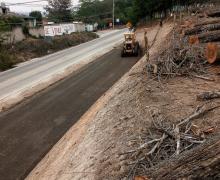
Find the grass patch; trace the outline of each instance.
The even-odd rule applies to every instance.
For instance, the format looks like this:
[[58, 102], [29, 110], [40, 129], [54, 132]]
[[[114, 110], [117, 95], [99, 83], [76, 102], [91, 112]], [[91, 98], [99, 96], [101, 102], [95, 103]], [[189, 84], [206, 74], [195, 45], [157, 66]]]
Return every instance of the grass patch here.
[[2, 49], [0, 51], [0, 71], [2, 71], [12, 68], [14, 66], [15, 62], [14, 60], [15, 60], [14, 56], [8, 53], [10, 52], [6, 51], [8, 50]]

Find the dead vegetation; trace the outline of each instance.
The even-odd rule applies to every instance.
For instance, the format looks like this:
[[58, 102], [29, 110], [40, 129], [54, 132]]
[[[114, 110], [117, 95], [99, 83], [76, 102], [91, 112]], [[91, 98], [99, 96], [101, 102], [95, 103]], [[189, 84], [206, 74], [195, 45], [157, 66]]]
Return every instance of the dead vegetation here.
[[[161, 113], [151, 113], [152, 125], [148, 132], [134, 140], [135, 144], [135, 148], [121, 154], [128, 154], [132, 160], [131, 167], [127, 175], [128, 179], [144, 180], [149, 179], [173, 179], [186, 178], [190, 179], [199, 178], [211, 178], [215, 179], [220, 178], [220, 174], [219, 167], [220, 163], [219, 152], [219, 139], [212, 140], [212, 137], [219, 136], [214, 126], [209, 126], [202, 129], [193, 121], [196, 119], [202, 118], [212, 111], [216, 111], [220, 107], [218, 103], [213, 103], [212, 100], [220, 97], [219, 90], [216, 91], [209, 91], [199, 94], [194, 98], [198, 101], [208, 101], [208, 103], [198, 106], [193, 113], [186, 117], [179, 120], [172, 120]], [[210, 66], [210, 65], [220, 60], [220, 24], [219, 26], [220, 18], [219, 11], [208, 11], [205, 16], [188, 17], [184, 24], [180, 26], [176, 26], [167, 41], [167, 46], [156, 58], [149, 61], [146, 66], [147, 77], [153, 80], [157, 79], [161, 84], [165, 83], [169, 79], [177, 77], [185, 77], [194, 79], [199, 78], [205, 81], [215, 81], [212, 76], [209, 69], [216, 65]], [[209, 148], [216, 145], [216, 152]], [[165, 164], [170, 162], [172, 162], [168, 169]], [[204, 160], [202, 156], [208, 154], [208, 150], [210, 153]], [[189, 167], [195, 170], [195, 171], [190, 170]], [[195, 160], [190, 157], [192, 157], [197, 158]], [[202, 17], [202, 19], [197, 18]]]
[[149, 168], [151, 168], [157, 165], [161, 162], [175, 157], [183, 153], [184, 152], [194, 148], [199, 145], [207, 141], [209, 134], [215, 133], [215, 127], [208, 127], [205, 129], [200, 129], [193, 121], [220, 107], [219, 105], [204, 104], [196, 108], [194, 112], [187, 117], [180, 120], [178, 124], [173, 124], [174, 120], [170, 120], [166, 117], [159, 113], [152, 113], [151, 117], [152, 119], [152, 123], [151, 127], [148, 132], [142, 137], [132, 140], [138, 144], [142, 144], [132, 150], [121, 154], [129, 154], [134, 161], [132, 162], [133, 166], [130, 171], [127, 177], [129, 179], [133, 179], [137, 176], [141, 175], [145, 175]]
[[188, 43], [187, 39], [186, 38], [182, 38], [174, 32], [174, 36], [171, 40], [169, 48], [165, 49], [156, 59], [156, 60], [147, 64], [147, 71], [149, 76], [152, 75], [158, 77], [160, 80], [163, 76], [167, 77], [182, 76], [180, 75], [189, 76], [198, 76], [198, 77], [207, 73], [206, 68], [206, 64], [204, 47], [201, 46], [197, 44], [192, 45]]
[[147, 71], [149, 76], [155, 76], [159, 79], [164, 77], [168, 78], [176, 76], [191, 76], [208, 80], [212, 80], [209, 76], [211, 75], [206, 71], [209, 67], [208, 63], [212, 64], [220, 59], [220, 17], [217, 16], [219, 11], [215, 11], [215, 16], [210, 16], [216, 18], [207, 18], [207, 17], [199, 19], [199, 15], [193, 19], [193, 17], [187, 17], [183, 25], [177, 25], [170, 36], [171, 38], [167, 41], [168, 46], [163, 50], [155, 60], [151, 61], [147, 64]]

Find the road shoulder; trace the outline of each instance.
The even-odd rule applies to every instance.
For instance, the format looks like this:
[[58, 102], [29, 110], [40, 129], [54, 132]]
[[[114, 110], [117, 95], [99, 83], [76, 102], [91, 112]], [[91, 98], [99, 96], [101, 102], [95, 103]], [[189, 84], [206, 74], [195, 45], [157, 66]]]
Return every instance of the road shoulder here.
[[[19, 80], [15, 81], [18, 77], [19, 76], [12, 77], [12, 78], [15, 82], [13, 84], [7, 85], [8, 81], [10, 81], [10, 79], [6, 79], [6, 84], [4, 88], [4, 81], [1, 85], [3, 89], [1, 93], [0, 94], [0, 112], [4, 111], [21, 102], [25, 99], [43, 90], [53, 84], [63, 79], [73, 73], [77, 73], [81, 68], [94, 61], [98, 58], [112, 50], [115, 47], [120, 45], [122, 41], [123, 40], [119, 38], [115, 42], [108, 44], [100, 49], [96, 50], [96, 51], [89, 54], [78, 62], [74, 62], [74, 58], [72, 62], [65, 65], [65, 61], [59, 66], [61, 67], [54, 67], [56, 66], [51, 67], [51, 72], [49, 72], [49, 69], [46, 69], [45, 72], [39, 72], [28, 77], [24, 79], [23, 80], [21, 76]], [[49, 55], [45, 57], [42, 57], [42, 61], [43, 59], [58, 54], [62, 52], [66, 52], [68, 49], [61, 51], [54, 54]], [[43, 78], [38, 77], [40, 73], [43, 73]], [[8, 88], [12, 86], [16, 86], [16, 88], [12, 89]], [[34, 80], [29, 81], [28, 82], [28, 78], [32, 78]], [[32, 69], [30, 73], [36, 69]], [[10, 71], [14, 71], [13, 68], [12, 70], [8, 70]], [[18, 87], [18, 83], [19, 85], [21, 84], [22, 85]], [[87, 43], [91, 43], [93, 41], [91, 41]], [[25, 75], [27, 76], [28, 71]], [[4, 74], [8, 72], [3, 72]], [[42, 68], [46, 68], [48, 67], [44, 67]], [[35, 62], [36, 60], [32, 61]], [[83, 44], [79, 45], [80, 46]]]

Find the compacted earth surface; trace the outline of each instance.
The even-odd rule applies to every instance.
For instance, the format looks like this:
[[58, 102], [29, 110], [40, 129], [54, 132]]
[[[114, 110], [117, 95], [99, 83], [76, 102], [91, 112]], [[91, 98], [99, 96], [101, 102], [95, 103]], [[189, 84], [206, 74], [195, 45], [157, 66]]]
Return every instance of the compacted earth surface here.
[[[147, 133], [150, 127], [152, 119], [152, 113], [160, 113], [174, 122], [190, 115], [200, 105], [205, 103], [197, 100], [196, 96], [200, 93], [205, 91], [218, 90], [220, 87], [219, 83], [220, 79], [217, 73], [213, 73], [213, 77], [215, 81], [208, 81], [203, 79], [178, 76], [170, 79], [163, 79], [159, 81], [148, 77], [145, 69], [147, 62], [145, 55], [141, 60], [92, 106], [88, 112], [72, 127], [44, 158], [28, 176], [27, 179], [122, 179], [126, 179], [133, 165], [133, 161], [129, 154], [123, 153], [134, 149], [133, 139], [137, 139]], [[150, 50], [150, 59], [154, 59], [163, 50], [166, 45], [166, 39], [168, 39], [173, 28], [173, 24], [167, 21], [161, 29], [157, 26], [144, 29], [148, 31], [147, 35], [152, 46]], [[204, 129], [210, 127], [214, 127], [217, 132], [219, 125], [220, 111], [216, 109], [210, 112], [204, 116], [193, 121], [199, 129]], [[143, 47], [144, 42], [143, 29], [139, 29], [137, 35]], [[216, 99], [210, 102], [218, 105], [220, 100]]]

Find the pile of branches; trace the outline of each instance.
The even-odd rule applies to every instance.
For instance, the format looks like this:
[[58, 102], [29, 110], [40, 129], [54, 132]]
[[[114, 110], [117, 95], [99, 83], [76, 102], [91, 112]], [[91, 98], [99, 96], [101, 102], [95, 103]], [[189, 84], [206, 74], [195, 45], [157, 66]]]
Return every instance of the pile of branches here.
[[210, 107], [208, 108], [206, 104], [201, 106], [197, 107], [195, 111], [189, 116], [180, 120], [178, 124], [173, 124], [168, 120], [159, 114], [152, 114], [152, 126], [147, 134], [143, 138], [139, 138], [142, 142], [138, 147], [130, 151], [121, 154], [129, 154], [129, 157], [134, 161], [131, 163], [132, 167], [127, 176], [128, 179], [134, 179], [135, 176], [145, 175], [148, 169], [153, 167], [161, 162], [177, 156], [183, 152], [191, 149], [205, 142], [208, 134], [213, 133], [214, 129], [212, 126], [202, 131], [198, 126], [193, 123], [193, 119], [194, 120], [215, 109], [220, 106]]
[[181, 76], [201, 76], [207, 73], [207, 68], [206, 64], [204, 48], [200, 45], [196, 44], [190, 45], [187, 38], [182, 38], [181, 36], [174, 32], [174, 34], [169, 46], [169, 47], [164, 50], [155, 60], [151, 61], [149, 61], [146, 67], [147, 71], [149, 77], [153, 76], [157, 76], [159, 78], [158, 79], [165, 76], [166, 77]]

